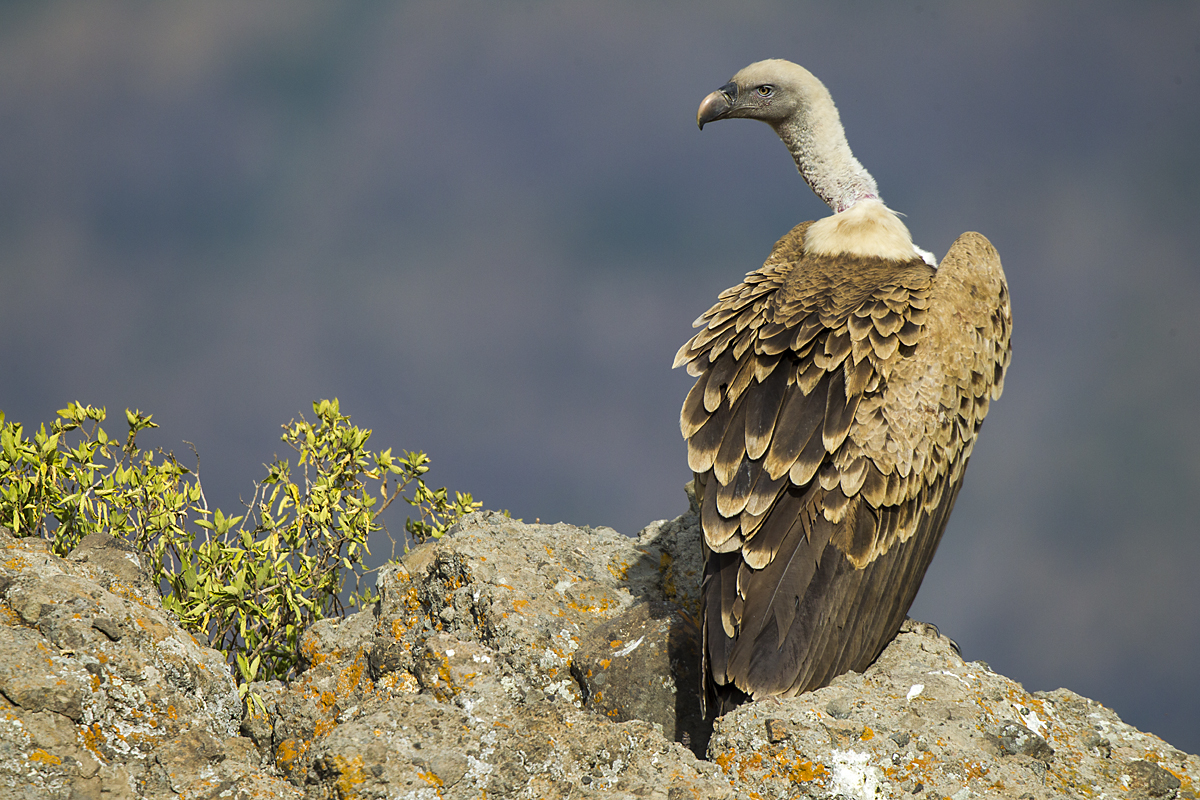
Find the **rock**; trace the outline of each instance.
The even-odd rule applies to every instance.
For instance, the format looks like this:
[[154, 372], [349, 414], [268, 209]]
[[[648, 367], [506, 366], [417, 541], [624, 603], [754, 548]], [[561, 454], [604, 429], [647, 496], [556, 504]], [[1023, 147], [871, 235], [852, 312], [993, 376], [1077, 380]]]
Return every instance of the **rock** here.
[[935, 627], [911, 621], [866, 673], [842, 675], [828, 687], [799, 697], [747, 704], [716, 721], [705, 759], [695, 757], [709, 731], [698, 717], [699, 534], [693, 511], [676, 520], [653, 523], [634, 539], [609, 530], [526, 524], [496, 514], [478, 513], [379, 572], [380, 602], [360, 613], [310, 626], [302, 638], [302, 670], [292, 681], [254, 684], [257, 702], [242, 710], [223, 658], [179, 629], [148, 589], [136, 555], [101, 539], [87, 541], [67, 560], [51, 556], [44, 542], [0, 537], [0, 796], [21, 798], [120, 797], [495, 798], [929, 798], [1086, 796], [1196, 798], [1200, 760], [1121, 722], [1111, 710], [1065, 690], [1030, 693], [980, 662], [966, 663]]
[[236, 736], [243, 708], [222, 654], [202, 646], [162, 609], [161, 600], [136, 554], [99, 534], [87, 537], [68, 560], [56, 557], [42, 539], [14, 538], [8, 530], [0, 527], [0, 751], [0, 793], [9, 798], [146, 797], [206, 796], [220, 787], [237, 792], [265, 791], [285, 798], [299, 794], [292, 786], [264, 772], [250, 742]]
[[573, 657], [571, 671], [582, 690], [584, 705], [616, 721], [643, 720], [656, 726], [667, 739], [680, 742], [703, 758], [712, 726], [706, 724], [701, 712], [699, 689], [701, 685], [701, 636], [695, 622], [678, 607], [661, 601], [638, 602], [627, 611], [586, 631]]
[[1181, 753], [1155, 737], [1135, 730], [1102, 706], [1065, 690], [1031, 693], [979, 662], [964, 663], [949, 639], [937, 634], [936, 628], [909, 620], [878, 660], [862, 674], [852, 673], [837, 678], [830, 686], [787, 701], [763, 701], [740, 707], [717, 721], [708, 753], [740, 791], [751, 789], [763, 796], [858, 797], [979, 797], [1052, 798], [1064, 796], [1164, 796], [1178, 788], [1180, 797], [1193, 797], [1200, 774], [1200, 758]]
[[[327, 626], [307, 632], [302, 646], [310, 667], [272, 700], [269, 727], [257, 719], [244, 726], [290, 780], [313, 797], [352, 793], [365, 798], [424, 792], [441, 797], [733, 797], [729, 781], [668, 736], [688, 732], [676, 722], [679, 698], [697, 700], [695, 637], [679, 639], [686, 623], [678, 608], [663, 602], [663, 587], [676, 561], [652, 533], [636, 541], [608, 529], [587, 530], [565, 525], [527, 525], [497, 514], [473, 514], [438, 541], [423, 545], [379, 573], [380, 604], [341, 623], [346, 635], [333, 635]], [[584, 690], [572, 675], [571, 665], [583, 649], [608, 649], [615, 630], [644, 633], [644, 674], [618, 669], [607, 686], [626, 701], [624, 721], [586, 708]], [[675, 688], [671, 660], [692, 661], [686, 689]], [[678, 539], [680, 532], [666, 522], [654, 528]], [[694, 650], [688, 660], [677, 647], [689, 640]], [[658, 720], [632, 718], [632, 708]], [[703, 728], [693, 712], [687, 726]]]
[[1172, 796], [1181, 786], [1181, 780], [1159, 765], [1149, 761], [1139, 759], [1129, 762], [1123, 771], [1122, 783], [1127, 783], [1130, 796], [1152, 798]]

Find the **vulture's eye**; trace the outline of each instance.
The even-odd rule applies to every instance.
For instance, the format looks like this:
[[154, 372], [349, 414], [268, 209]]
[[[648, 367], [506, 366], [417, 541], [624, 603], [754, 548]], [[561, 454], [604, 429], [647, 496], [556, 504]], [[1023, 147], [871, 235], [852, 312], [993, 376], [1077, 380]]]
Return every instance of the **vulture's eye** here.
[[768, 97], [772, 95], [774, 90], [774, 87], [770, 85], [762, 85], [757, 88], [757, 92], [759, 96], [764, 97]]

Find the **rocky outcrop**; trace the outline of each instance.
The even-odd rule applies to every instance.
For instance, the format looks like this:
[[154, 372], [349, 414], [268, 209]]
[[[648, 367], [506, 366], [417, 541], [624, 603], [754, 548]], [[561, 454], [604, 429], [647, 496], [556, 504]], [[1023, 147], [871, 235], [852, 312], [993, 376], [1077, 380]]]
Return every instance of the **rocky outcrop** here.
[[200, 645], [167, 614], [135, 551], [103, 533], [86, 537], [67, 560], [54, 556], [43, 539], [17, 539], [0, 527], [0, 745], [0, 796], [33, 800], [60, 798], [209, 797], [225, 791], [286, 797], [301, 795], [293, 786], [263, 770], [253, 745], [239, 733], [243, 707], [221, 653]]
[[652, 525], [633, 540], [609, 530], [525, 523], [483, 512], [468, 517], [443, 538], [418, 548], [379, 574], [380, 602], [356, 615], [315, 624], [303, 637], [304, 670], [290, 683], [256, 684], [265, 706], [244, 715], [223, 659], [172, 624], [133, 552], [102, 536], [88, 539], [66, 560], [52, 556], [42, 541], [0, 537], [0, 795], [7, 797], [611, 798], [892, 797], [1195, 797], [1200, 761], [1124, 724], [1108, 709], [1064, 690], [1031, 694], [979, 662], [966, 663], [933, 627], [910, 622], [872, 668], [799, 698], [746, 705], [718, 720], [710, 740], [697, 705], [699, 548], [694, 515]]

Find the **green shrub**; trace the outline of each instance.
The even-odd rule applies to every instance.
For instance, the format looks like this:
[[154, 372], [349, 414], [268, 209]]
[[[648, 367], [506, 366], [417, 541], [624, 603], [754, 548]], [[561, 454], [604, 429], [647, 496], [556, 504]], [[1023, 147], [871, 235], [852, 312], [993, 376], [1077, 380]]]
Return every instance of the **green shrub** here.
[[146, 561], [163, 593], [164, 606], [176, 614], [184, 626], [226, 654], [244, 697], [250, 681], [288, 677], [299, 660], [299, 636], [315, 620], [344, 613], [342, 592], [349, 589], [348, 603], [353, 607], [374, 599], [363, 583], [369, 536], [385, 528], [379, 514], [400, 496], [416, 511], [406, 522], [406, 531], [415, 542], [438, 537], [463, 514], [481, 507], [467, 494], [430, 489], [422, 479], [430, 461], [423, 452], [407, 452], [401, 457], [365, 449], [372, 432], [351, 425], [335, 400], [314, 403], [315, 425], [302, 417], [283, 426], [282, 440], [297, 454], [296, 464], [277, 458], [242, 515], [230, 516], [208, 506], [199, 477], [168, 452], [138, 449], [135, 438], [142, 429], [157, 427], [148, 414], [126, 410], [129, 432], [123, 444], [102, 429], [106, 409], [73, 403], [58, 412], [58, 420], [26, 439], [21, 425], [0, 419], [0, 522], [19, 536], [42, 536], [52, 541], [54, 552], [65, 556], [86, 535], [101, 530], [126, 540], [148, 555]]

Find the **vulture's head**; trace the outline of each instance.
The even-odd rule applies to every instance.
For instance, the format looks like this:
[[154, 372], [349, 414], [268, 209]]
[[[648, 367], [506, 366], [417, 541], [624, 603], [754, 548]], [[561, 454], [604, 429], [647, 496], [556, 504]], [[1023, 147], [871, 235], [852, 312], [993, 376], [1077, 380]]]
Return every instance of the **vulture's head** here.
[[758, 119], [775, 127], [804, 109], [813, 97], [828, 94], [822, 83], [803, 67], [783, 59], [771, 59], [754, 63], [741, 70], [726, 84], [707, 96], [700, 105], [697, 116], [698, 126], [702, 129], [706, 123], [721, 119], [734, 118]]

